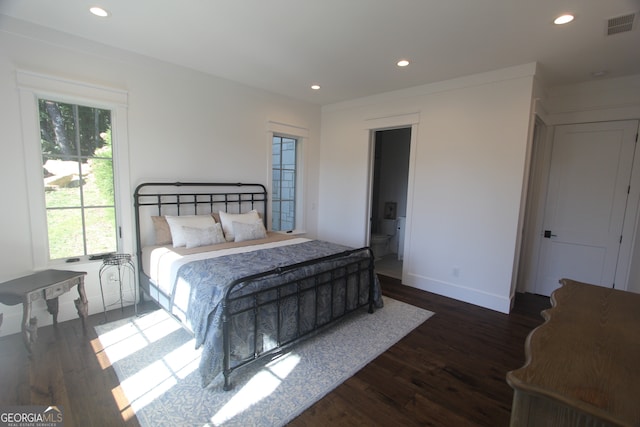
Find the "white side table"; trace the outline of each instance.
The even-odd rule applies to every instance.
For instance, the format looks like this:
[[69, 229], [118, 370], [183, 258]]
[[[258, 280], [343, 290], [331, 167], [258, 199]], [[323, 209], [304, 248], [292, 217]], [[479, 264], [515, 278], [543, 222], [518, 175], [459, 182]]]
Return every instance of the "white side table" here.
[[74, 301], [84, 329], [86, 319], [88, 315], [88, 303], [84, 287], [84, 279], [86, 272], [59, 270], [45, 270], [0, 284], [0, 302], [9, 305], [23, 304], [22, 334], [25, 346], [30, 357], [32, 353], [32, 348], [37, 338], [37, 318], [31, 317], [32, 301], [46, 300], [47, 309], [53, 317], [53, 325], [57, 326], [58, 304], [58, 297], [67, 292], [73, 287], [77, 287], [79, 298]]

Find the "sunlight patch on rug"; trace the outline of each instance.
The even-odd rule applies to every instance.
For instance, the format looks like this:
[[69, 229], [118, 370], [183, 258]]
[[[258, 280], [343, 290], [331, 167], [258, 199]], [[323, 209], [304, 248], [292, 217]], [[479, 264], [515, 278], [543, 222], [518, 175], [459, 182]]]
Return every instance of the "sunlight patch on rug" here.
[[136, 412], [176, 385], [197, 369], [200, 358], [200, 351], [195, 349], [195, 339], [191, 339], [176, 349], [169, 352], [164, 356], [123, 380], [120, 385], [122, 390], [128, 398], [131, 406]]
[[172, 318], [160, 310], [144, 316], [126, 321], [121, 326], [117, 327], [110, 331], [100, 335], [99, 339], [109, 360], [114, 363], [124, 358], [165, 337], [171, 333], [182, 327]]
[[120, 380], [120, 384], [113, 396], [124, 396], [142, 426], [183, 425], [216, 426], [276, 426], [285, 424], [332, 390], [431, 316], [431, 312], [388, 298], [384, 297], [384, 307], [371, 314], [364, 312], [354, 315], [332, 328], [298, 345], [274, 359], [255, 363], [237, 371], [230, 377], [234, 388], [227, 392], [222, 390], [222, 375], [207, 388], [202, 388], [198, 371], [200, 351], [195, 349], [193, 337], [162, 309], [137, 318], [125, 319], [96, 327], [99, 343], [97, 357], [107, 358]]
[[294, 369], [300, 361], [300, 357], [293, 353], [288, 353], [271, 362], [249, 379], [242, 387], [211, 419], [212, 425], [222, 425], [236, 416], [247, 410], [253, 405], [273, 393], [278, 387]]

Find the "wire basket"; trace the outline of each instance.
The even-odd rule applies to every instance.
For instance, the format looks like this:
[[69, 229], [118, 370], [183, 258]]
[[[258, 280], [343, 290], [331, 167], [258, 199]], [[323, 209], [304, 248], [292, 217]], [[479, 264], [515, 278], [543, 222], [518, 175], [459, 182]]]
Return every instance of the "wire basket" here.
[[103, 264], [108, 265], [120, 265], [124, 264], [131, 263], [131, 255], [129, 254], [121, 254], [115, 253], [117, 254], [112, 254], [107, 257], [103, 259]]

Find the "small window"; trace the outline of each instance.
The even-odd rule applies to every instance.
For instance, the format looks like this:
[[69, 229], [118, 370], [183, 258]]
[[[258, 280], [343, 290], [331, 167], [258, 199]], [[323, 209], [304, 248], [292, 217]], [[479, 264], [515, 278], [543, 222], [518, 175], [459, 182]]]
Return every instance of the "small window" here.
[[61, 102], [49, 99], [38, 99], [43, 179], [49, 255], [50, 260], [88, 256], [117, 251], [116, 215], [111, 130], [111, 110]]
[[297, 187], [297, 148], [298, 142], [295, 138], [279, 136], [274, 135], [272, 146], [272, 224], [271, 229], [274, 231], [290, 231], [296, 229], [296, 205], [297, 201], [296, 197]]

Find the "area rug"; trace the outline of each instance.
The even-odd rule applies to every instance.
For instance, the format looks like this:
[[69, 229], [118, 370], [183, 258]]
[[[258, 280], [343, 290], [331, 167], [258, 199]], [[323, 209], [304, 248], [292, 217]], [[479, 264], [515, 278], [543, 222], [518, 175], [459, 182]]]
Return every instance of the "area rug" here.
[[430, 317], [433, 313], [384, 296], [384, 307], [371, 314], [364, 312], [356, 314], [330, 329], [300, 344], [273, 360], [248, 366], [232, 374], [233, 389], [227, 392], [223, 391], [221, 378], [206, 388], [202, 388], [197, 370], [200, 354], [199, 350], [195, 350], [193, 337], [161, 309], [145, 315], [97, 326], [96, 330], [100, 344], [97, 348], [97, 356], [107, 366], [112, 365], [121, 384], [114, 394], [125, 396], [129, 406], [126, 411], [133, 411], [142, 426], [279, 426], [287, 423], [339, 385]]

